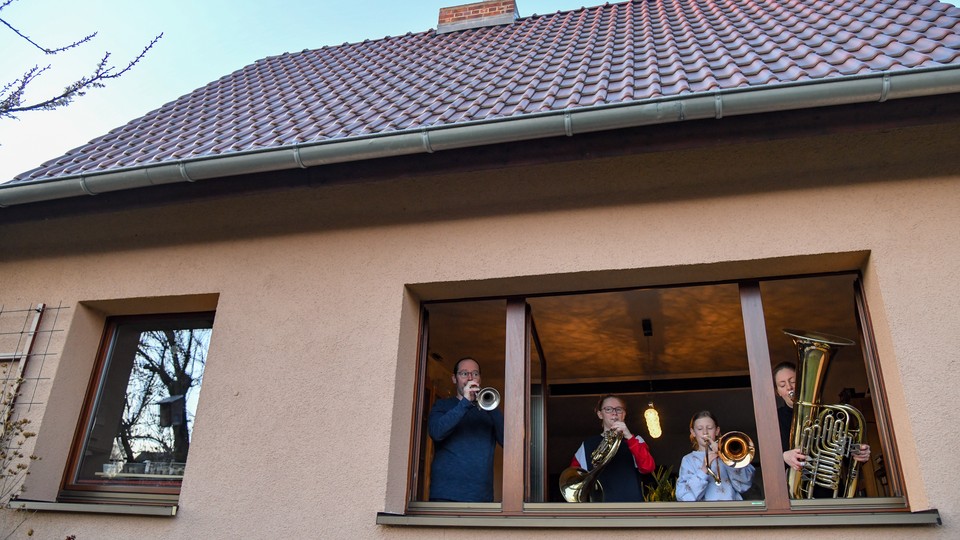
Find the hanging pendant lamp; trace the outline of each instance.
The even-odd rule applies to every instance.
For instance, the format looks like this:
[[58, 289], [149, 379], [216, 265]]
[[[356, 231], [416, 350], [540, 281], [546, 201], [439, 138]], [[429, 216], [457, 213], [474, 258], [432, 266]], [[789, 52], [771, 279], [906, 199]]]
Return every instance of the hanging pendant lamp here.
[[648, 407], [644, 412], [643, 415], [646, 422], [648, 432], [651, 438], [655, 439], [659, 438], [662, 434], [660, 423], [659, 414], [652, 402], [649, 402]]

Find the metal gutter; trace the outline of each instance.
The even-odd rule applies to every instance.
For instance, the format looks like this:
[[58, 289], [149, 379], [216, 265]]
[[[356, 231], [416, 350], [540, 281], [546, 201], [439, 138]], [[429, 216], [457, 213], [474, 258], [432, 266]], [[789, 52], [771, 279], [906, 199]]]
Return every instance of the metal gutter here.
[[646, 100], [627, 104], [605, 105], [525, 115], [519, 117], [431, 127], [329, 141], [147, 165], [98, 173], [66, 176], [29, 182], [0, 184], [0, 208], [9, 206], [166, 184], [317, 166], [494, 144], [507, 143], [683, 121], [765, 113], [808, 108], [874, 102], [960, 92], [960, 64], [943, 67], [886, 72], [749, 88], [742, 88]]

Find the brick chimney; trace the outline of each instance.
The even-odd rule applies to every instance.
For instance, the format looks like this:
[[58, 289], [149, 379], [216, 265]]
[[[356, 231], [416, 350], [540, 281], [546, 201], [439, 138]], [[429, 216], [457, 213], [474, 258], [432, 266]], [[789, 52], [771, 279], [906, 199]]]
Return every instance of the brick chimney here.
[[440, 8], [437, 33], [446, 33], [466, 29], [507, 24], [512, 24], [519, 16], [515, 0], [488, 0], [444, 8]]

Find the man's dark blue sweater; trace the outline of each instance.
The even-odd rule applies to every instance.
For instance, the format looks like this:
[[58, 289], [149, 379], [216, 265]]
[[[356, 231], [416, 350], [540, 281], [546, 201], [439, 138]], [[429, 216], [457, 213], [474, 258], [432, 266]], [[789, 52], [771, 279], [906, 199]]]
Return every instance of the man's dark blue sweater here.
[[504, 418], [500, 410], [484, 411], [468, 400], [454, 397], [438, 400], [432, 408], [428, 420], [429, 435], [434, 442], [434, 454], [431, 471], [430, 486], [430, 500], [472, 502], [493, 502], [493, 469], [495, 444], [503, 445]]

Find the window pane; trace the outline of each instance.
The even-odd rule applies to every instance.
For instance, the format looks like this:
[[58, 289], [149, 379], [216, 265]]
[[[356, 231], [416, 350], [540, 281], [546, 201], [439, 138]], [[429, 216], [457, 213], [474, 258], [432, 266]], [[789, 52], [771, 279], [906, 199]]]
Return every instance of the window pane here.
[[212, 328], [212, 317], [159, 319], [117, 322], [114, 327], [97, 394], [76, 476], [77, 484], [128, 485], [148, 487], [178, 486], [184, 473]]
[[[871, 446], [870, 459], [861, 465], [856, 490], [856, 496], [882, 497], [896, 495], [888, 490], [885, 465], [872, 398], [873, 392], [865, 369], [864, 337], [860, 332], [856, 311], [855, 294], [856, 274], [812, 277], [761, 282], [761, 289], [772, 364], [776, 366], [782, 362], [799, 363], [798, 346], [782, 330], [790, 329], [831, 335], [853, 341], [849, 346], [832, 346], [833, 353], [823, 377], [812, 378], [804, 384], [811, 385], [815, 379], [819, 379], [820, 391], [813, 401], [826, 405], [843, 404], [853, 406], [863, 415], [864, 423], [859, 428], [855, 422], [851, 428], [862, 432], [862, 442]], [[789, 440], [789, 428], [784, 428], [781, 433], [784, 445], [797, 446], [798, 441]], [[786, 407], [783, 398], [778, 397], [778, 404], [789, 419], [794, 411]], [[816, 498], [833, 497], [819, 488]], [[844, 458], [845, 467], [851, 464], [850, 458]]]
[[[506, 303], [502, 300], [483, 301], [429, 304], [424, 306], [427, 318], [424, 378], [421, 425], [419, 446], [420, 452], [413, 501], [428, 501], [432, 497], [439, 500], [489, 502], [502, 500], [503, 453], [502, 446], [489, 437], [481, 441], [477, 431], [472, 432], [474, 444], [463, 445], [466, 423], [459, 423], [447, 432], [430, 434], [430, 414], [439, 405], [454, 403], [457, 398], [454, 369], [458, 360], [468, 356], [476, 361], [481, 388], [493, 387], [502, 397], [504, 390]], [[496, 417], [502, 437], [504, 407], [512, 405], [503, 401], [494, 411], [481, 412], [475, 407], [462, 420], [468, 423], [472, 420], [486, 421], [488, 416]], [[473, 370], [460, 369], [467, 375], [462, 381], [477, 377]]]
[[532, 329], [528, 349], [530, 353], [530, 366], [528, 367], [530, 384], [528, 392], [530, 401], [529, 422], [531, 432], [528, 438], [530, 442], [529, 449], [529, 477], [528, 481], [529, 487], [526, 502], [545, 502], [546, 498], [552, 487], [548, 482], [546, 471], [546, 457], [548, 453], [548, 438], [545, 430], [547, 423], [547, 410], [545, 406], [547, 398], [545, 379], [545, 365], [542, 360], [540, 352], [538, 334], [534, 325]]
[[[583, 445], [603, 431], [595, 407], [601, 395], [618, 394], [626, 409], [624, 422], [631, 433], [643, 438], [658, 467], [675, 483], [683, 457], [690, 452], [689, 423], [693, 414], [708, 409], [718, 418], [722, 432], [743, 431], [756, 443], [757, 437], [738, 287], [734, 284], [723, 284], [528, 298], [543, 354], [536, 359], [545, 365], [548, 402], [546, 435], [548, 460], [547, 502], [563, 502], [559, 478]], [[640, 488], [631, 487], [630, 501], [656, 500], [654, 476], [640, 472]], [[651, 402], [658, 414], [661, 434], [654, 438], [643, 416]], [[740, 495], [746, 499], [763, 499], [758, 474]]]

